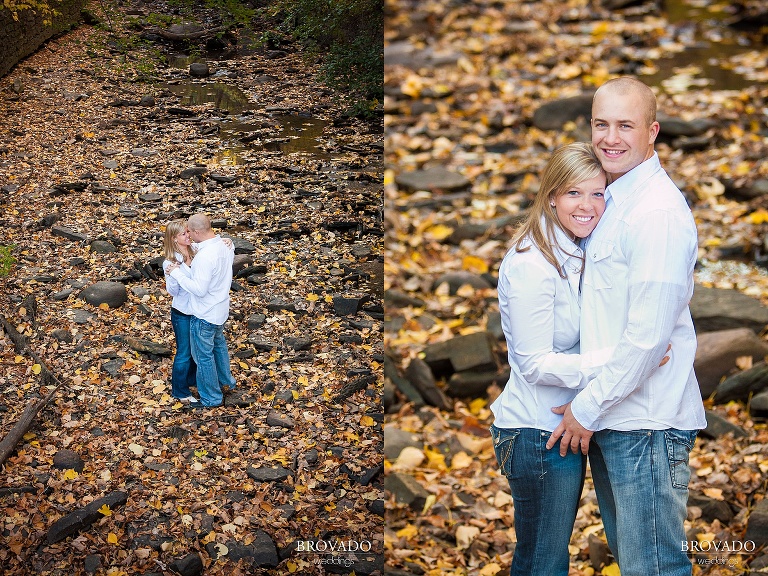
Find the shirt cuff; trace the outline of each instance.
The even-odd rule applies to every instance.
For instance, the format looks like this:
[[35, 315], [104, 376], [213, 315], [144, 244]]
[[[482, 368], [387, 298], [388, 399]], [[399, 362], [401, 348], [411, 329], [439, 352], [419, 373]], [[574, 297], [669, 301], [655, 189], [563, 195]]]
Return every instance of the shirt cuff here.
[[571, 410], [574, 417], [583, 427], [591, 431], [596, 431], [599, 429], [600, 413], [600, 407], [592, 400], [590, 389], [586, 388], [579, 393], [573, 400], [571, 404]]

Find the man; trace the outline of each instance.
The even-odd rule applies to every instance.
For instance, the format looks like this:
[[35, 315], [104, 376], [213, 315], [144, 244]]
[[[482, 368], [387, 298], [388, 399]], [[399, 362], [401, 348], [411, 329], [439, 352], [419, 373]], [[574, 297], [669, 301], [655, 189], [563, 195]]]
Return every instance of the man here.
[[187, 224], [192, 242], [197, 243], [197, 251], [191, 265], [191, 277], [186, 277], [177, 265], [169, 268], [170, 275], [191, 295], [191, 310], [193, 317], [190, 323], [191, 349], [193, 358], [197, 365], [196, 380], [200, 401], [188, 404], [194, 408], [220, 406], [223, 402], [223, 386], [235, 389], [235, 381], [231, 373], [227, 346], [223, 333], [223, 326], [229, 315], [229, 294], [232, 278], [233, 251], [212, 230], [210, 220], [207, 215], [200, 213], [190, 216]]
[[[682, 194], [661, 167], [653, 146], [659, 131], [654, 93], [645, 84], [633, 78], [617, 78], [607, 82], [595, 92], [592, 110], [592, 142], [611, 183], [606, 191], [606, 211], [586, 245], [586, 260], [582, 284], [581, 354], [608, 358], [599, 376], [589, 382], [570, 404], [552, 409], [564, 417], [547, 444], [550, 449], [561, 438], [560, 454], [569, 448], [589, 454], [591, 470], [608, 541], [623, 576], [689, 576], [693, 569], [682, 544], [687, 540], [684, 528], [690, 473], [688, 457], [698, 430], [707, 426], [693, 364], [697, 342], [688, 305], [693, 292], [693, 270], [697, 256], [697, 235], [694, 220]], [[659, 363], [671, 342], [670, 361], [660, 368]]]

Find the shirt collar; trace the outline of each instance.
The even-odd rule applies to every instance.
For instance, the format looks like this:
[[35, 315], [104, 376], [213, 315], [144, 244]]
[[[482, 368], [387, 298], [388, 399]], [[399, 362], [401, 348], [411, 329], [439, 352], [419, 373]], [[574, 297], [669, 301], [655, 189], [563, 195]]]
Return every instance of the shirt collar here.
[[617, 179], [608, 186], [605, 194], [606, 204], [611, 197], [614, 203], [619, 205], [623, 202], [646, 180], [654, 173], [662, 168], [656, 151], [651, 157]]
[[[569, 259], [576, 257], [581, 254], [581, 249], [558, 225], [553, 226], [555, 237], [555, 243], [553, 247], [554, 254], [560, 267], [562, 267], [567, 263]], [[542, 216], [540, 222], [546, 237], [546, 227], [544, 215]]]

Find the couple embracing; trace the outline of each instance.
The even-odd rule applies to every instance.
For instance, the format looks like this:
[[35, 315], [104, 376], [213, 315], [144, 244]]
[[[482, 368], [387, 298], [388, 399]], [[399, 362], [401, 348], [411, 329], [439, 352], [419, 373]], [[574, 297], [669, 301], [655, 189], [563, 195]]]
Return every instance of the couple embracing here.
[[495, 418], [491, 430], [499, 466], [509, 481], [514, 502], [517, 543], [511, 569], [511, 576], [567, 576], [569, 569], [568, 547], [584, 481], [587, 455], [609, 547], [617, 560], [622, 576], [690, 576], [693, 569], [685, 551], [689, 468], [688, 459], [698, 431], [707, 424], [693, 365], [697, 341], [688, 305], [693, 292], [693, 271], [697, 256], [697, 235], [694, 220], [684, 197], [660, 165], [654, 146], [659, 131], [654, 91], [635, 78], [623, 77], [607, 81], [594, 95], [591, 121], [592, 143], [574, 143], [556, 151], [543, 172], [540, 189], [529, 218], [517, 232], [499, 270], [499, 302], [512, 372], [507, 386], [491, 407]]
[[[236, 384], [231, 372], [227, 346], [223, 333], [223, 325], [228, 319], [234, 250], [231, 240], [222, 238], [213, 232], [210, 220], [206, 214], [198, 213], [186, 220], [174, 220], [166, 226], [164, 245], [166, 289], [172, 296], [171, 319], [177, 346], [172, 369], [172, 396], [192, 408], [209, 408], [223, 405], [223, 391], [234, 389]], [[192, 396], [189, 386], [197, 386], [199, 401]]]

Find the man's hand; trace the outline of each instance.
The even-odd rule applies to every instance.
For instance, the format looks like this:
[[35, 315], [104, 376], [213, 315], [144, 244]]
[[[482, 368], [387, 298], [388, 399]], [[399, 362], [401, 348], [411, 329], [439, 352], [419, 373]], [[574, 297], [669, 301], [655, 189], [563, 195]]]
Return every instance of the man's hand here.
[[551, 449], [560, 438], [560, 454], [563, 458], [566, 454], [569, 446], [574, 454], [578, 454], [579, 448], [584, 455], [588, 454], [589, 443], [593, 432], [585, 428], [576, 420], [571, 411], [570, 403], [564, 405], [551, 408], [554, 413], [564, 415], [561, 423], [556, 427], [546, 445], [546, 449]]

